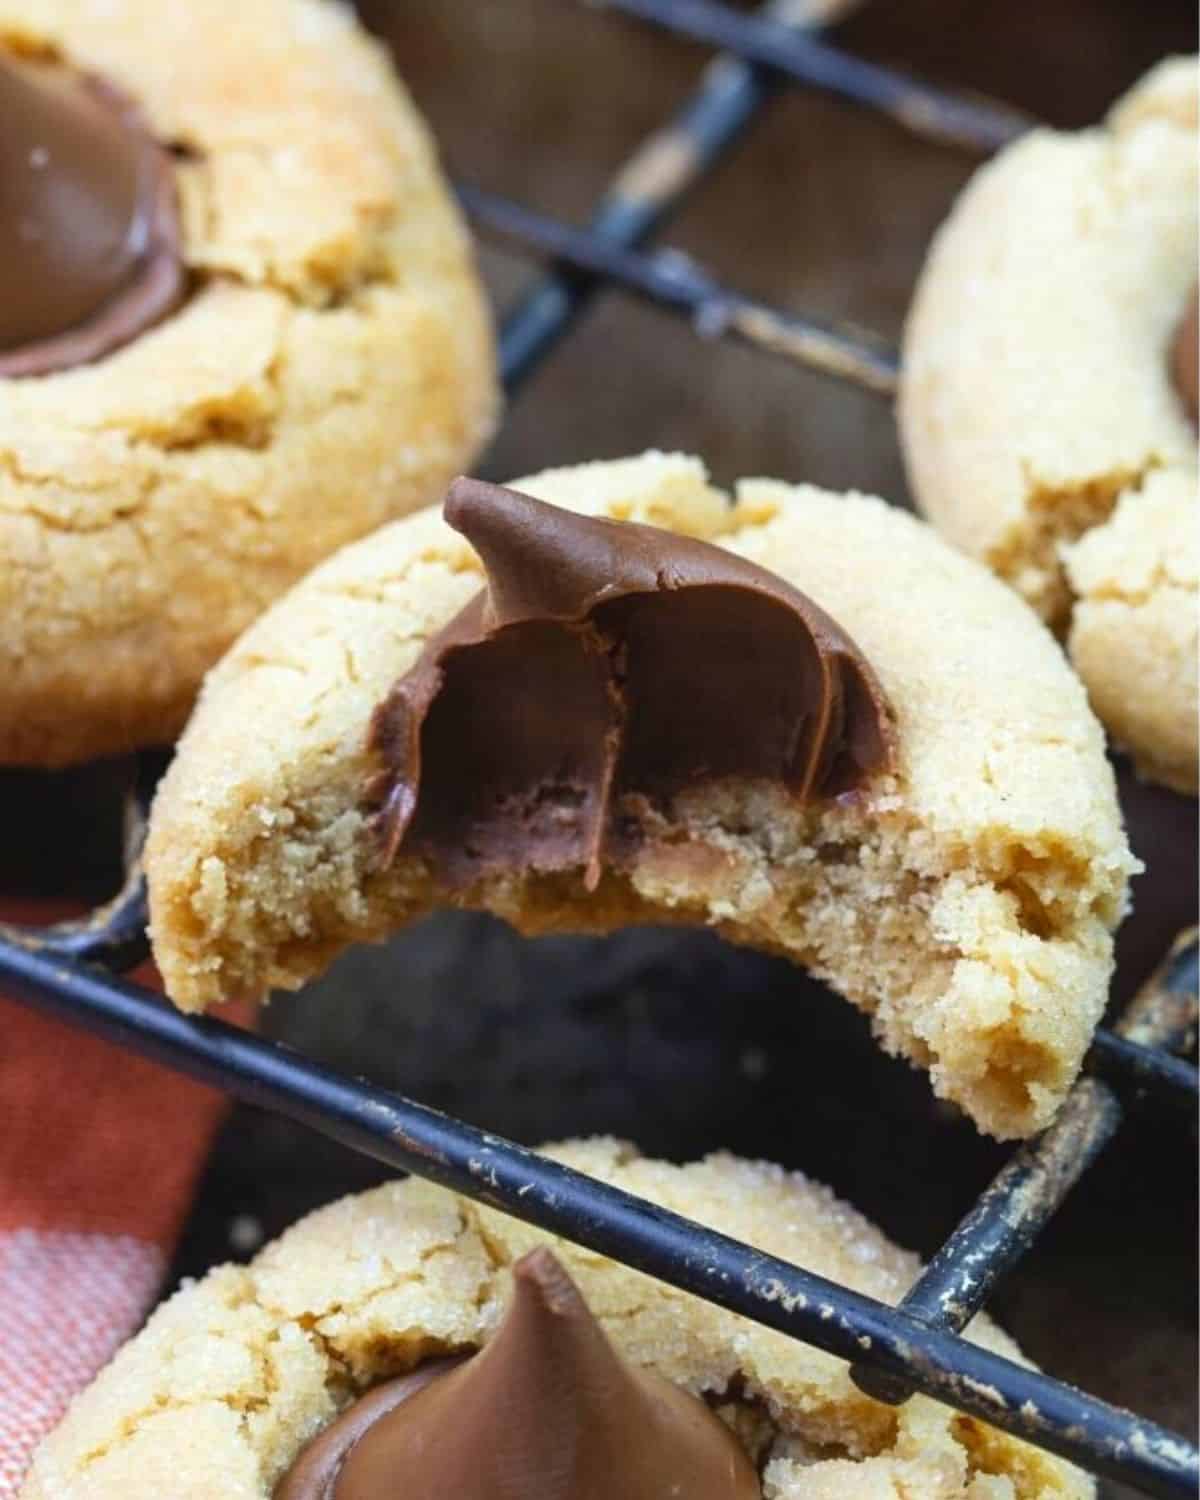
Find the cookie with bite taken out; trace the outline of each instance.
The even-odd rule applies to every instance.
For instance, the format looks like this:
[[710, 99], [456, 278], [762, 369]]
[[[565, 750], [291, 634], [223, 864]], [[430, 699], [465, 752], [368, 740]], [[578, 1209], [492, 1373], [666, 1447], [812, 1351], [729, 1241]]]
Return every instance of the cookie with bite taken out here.
[[808, 967], [869, 1013], [882, 1045], [929, 1070], [934, 1088], [997, 1137], [1025, 1136], [1049, 1122], [1077, 1073], [1104, 1002], [1131, 861], [1099, 726], [1053, 638], [1018, 597], [916, 520], [877, 501], [758, 479], [742, 482], [732, 505], [692, 457], [652, 454], [535, 475], [511, 490], [460, 481], [446, 505], [389, 526], [322, 565], [254, 625], [213, 672], [153, 807], [146, 859], [154, 950], [170, 996], [185, 1009], [304, 984], [350, 942], [382, 938], [439, 905], [489, 909], [528, 934], [670, 922], [705, 926]]

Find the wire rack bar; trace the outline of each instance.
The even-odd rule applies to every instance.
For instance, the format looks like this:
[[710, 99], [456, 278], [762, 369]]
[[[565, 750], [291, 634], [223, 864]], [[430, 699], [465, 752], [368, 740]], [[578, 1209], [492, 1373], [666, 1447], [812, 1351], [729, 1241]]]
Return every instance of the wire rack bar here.
[[146, 990], [32, 952], [0, 949], [0, 978], [15, 997], [259, 1107], [273, 1110], [393, 1167], [408, 1170], [844, 1359], [866, 1359], [882, 1371], [911, 1379], [923, 1393], [1103, 1474], [1138, 1484], [1148, 1494], [1170, 1500], [1193, 1494], [1200, 1479], [1200, 1454], [1182, 1437], [887, 1306], [432, 1109], [335, 1072], [216, 1020], [184, 1017]]
[[[648, 240], [747, 127], [776, 88], [771, 74], [735, 56], [719, 56], [707, 66], [698, 88], [666, 125], [646, 139], [615, 177], [589, 222], [588, 232], [598, 243], [630, 249]], [[502, 323], [499, 336], [499, 358], [502, 381], [511, 394], [558, 344], [604, 280], [602, 272], [574, 264], [559, 266], [524, 294]], [[784, 27], [813, 25], [820, 10], [816, 0], [770, 0], [759, 13]], [[824, 8], [832, 13], [847, 8], [843, 1]]]
[[123, 814], [123, 880], [118, 894], [83, 917], [39, 926], [0, 922], [0, 953], [8, 946], [58, 959], [98, 964], [118, 974], [133, 969], [150, 954], [147, 932], [148, 908], [142, 856], [153, 792], [164, 767], [164, 756], [158, 752], [145, 752], [135, 757], [132, 778], [125, 794]]
[[[1072, 1188], [1118, 1130], [1122, 1117], [1115, 1095], [1104, 1084], [1085, 1078], [1075, 1086], [1052, 1125], [1036, 1140], [1026, 1143], [1011, 1157], [934, 1256], [901, 1302], [904, 1311], [927, 1327], [961, 1332], [990, 1298], [999, 1282], [1020, 1261]], [[856, 1363], [851, 1372], [854, 1381], [868, 1396], [899, 1406], [914, 1393], [912, 1380]]]
[[1006, 144], [1035, 124], [1031, 117], [1008, 106], [978, 97], [967, 97], [936, 88], [858, 58], [821, 41], [792, 31], [770, 18], [743, 14], [713, 0], [592, 0], [599, 5], [657, 25], [698, 42], [713, 45], [790, 77], [793, 81], [825, 91], [884, 114], [912, 132], [936, 142], [988, 153]]
[[1196, 1046], [1198, 1018], [1197, 994], [1200, 989], [1200, 929], [1192, 927], [1179, 934], [1151, 981], [1141, 987], [1122, 1019], [1120, 1042], [1122, 1046], [1162, 1046], [1182, 1054], [1190, 1053]]
[[1173, 1056], [1144, 1041], [1137, 1042], [1106, 1029], [1099, 1029], [1095, 1034], [1086, 1064], [1087, 1068], [1114, 1083], [1133, 1085], [1143, 1091], [1153, 1091], [1156, 1096], [1176, 1104], [1194, 1113], [1200, 1093], [1200, 1083], [1195, 1065]]
[[[1025, 1144], [1013, 1155], [931, 1260], [900, 1304], [904, 1311], [930, 1327], [960, 1332], [991, 1297], [998, 1283], [1019, 1262], [1084, 1172], [1116, 1134], [1122, 1122], [1122, 1109], [1109, 1085], [1092, 1077], [1077, 1082], [1052, 1125], [1038, 1138]], [[1148, 1047], [1165, 1047], [1186, 1040], [1188, 1012], [1194, 1027], [1198, 1003], [1196, 988], [1196, 936], [1185, 933], [1141, 990], [1118, 1025], [1118, 1034], [1139, 1028]], [[851, 1372], [856, 1384], [868, 1394], [894, 1405], [905, 1401], [916, 1389], [910, 1381], [857, 1364]], [[1169, 1058], [1189, 1075], [1192, 1088], [1196, 1088], [1196, 1070]], [[1126, 1043], [1120, 1034], [1110, 1040]]]
[[864, 331], [832, 327], [761, 304], [718, 283], [684, 254], [667, 248], [650, 254], [624, 249], [588, 230], [578, 230], [523, 206], [470, 185], [459, 183], [456, 191], [466, 211], [478, 225], [509, 241], [615, 285], [658, 307], [687, 315], [701, 336], [726, 336], [885, 396], [895, 392], [898, 370], [896, 355]]

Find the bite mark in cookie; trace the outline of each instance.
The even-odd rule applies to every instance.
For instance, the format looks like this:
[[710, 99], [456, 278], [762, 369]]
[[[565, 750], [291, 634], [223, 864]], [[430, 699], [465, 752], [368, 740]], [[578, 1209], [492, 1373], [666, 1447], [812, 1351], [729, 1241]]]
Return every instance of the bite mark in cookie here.
[[751, 778], [779, 785], [801, 804], [851, 791], [894, 762], [893, 718], [875, 674], [857, 646], [817, 604], [762, 567], [702, 541], [633, 523], [583, 516], [501, 487], [460, 478], [451, 488], [443, 514], [472, 543], [485, 564], [488, 584], [429, 642], [413, 667], [397, 682], [372, 718], [371, 743], [386, 766], [374, 785], [385, 866], [400, 849], [423, 856], [450, 886], [468, 886], [488, 871], [532, 869], [547, 873], [583, 865], [585, 890], [595, 891], [605, 864], [616, 865], [647, 837], [646, 809], [668, 814], [673, 795], [724, 778]]
[[[479, 554], [432, 508], [342, 551], [257, 622], [214, 672], [156, 800], [147, 847], [152, 940], [169, 995], [185, 1009], [202, 1009], [219, 998], [303, 985], [349, 943], [383, 939], [441, 906], [487, 910], [529, 935], [671, 923], [706, 927], [809, 968], [870, 1014], [880, 1043], [930, 1071], [936, 1091], [961, 1103], [986, 1131], [1027, 1135], [1050, 1120], [1074, 1077], [1106, 998], [1115, 926], [1131, 867], [1099, 727], [1056, 643], [1013, 593], [914, 519], [875, 500], [756, 480], [741, 483], [735, 505], [707, 483], [702, 465], [682, 455], [651, 454], [530, 476], [516, 488], [582, 515], [649, 524], [703, 540], [819, 601], [866, 654], [896, 716], [894, 763], [850, 794], [802, 802], [777, 781], [738, 775], [687, 786], [665, 811], [646, 798], [638, 813], [646, 833], [587, 891], [581, 863], [568, 870], [492, 868], [469, 887], [448, 886], [402, 845], [384, 868], [365, 789], [381, 768], [367, 731], [377, 707], [486, 582]], [[731, 716], [731, 734], [753, 725], [761, 707], [747, 689]]]

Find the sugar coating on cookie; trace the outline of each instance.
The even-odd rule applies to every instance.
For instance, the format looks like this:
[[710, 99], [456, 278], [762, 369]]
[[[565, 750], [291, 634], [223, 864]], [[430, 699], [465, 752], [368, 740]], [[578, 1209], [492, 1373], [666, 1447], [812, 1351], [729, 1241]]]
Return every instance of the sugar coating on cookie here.
[[[912, 489], [921, 507], [954, 543], [987, 563], [1066, 633], [1079, 587], [1067, 550], [1121, 507], [1135, 517], [1155, 475], [1168, 471], [1187, 479], [1194, 507], [1170, 547], [1185, 550], [1194, 545], [1196, 434], [1172, 377], [1170, 351], [1197, 275], [1197, 65], [1193, 57], [1166, 60], [1115, 106], [1104, 126], [1073, 134], [1038, 130], [1019, 140], [974, 176], [934, 240], [917, 288], [905, 331], [898, 417]], [[1196, 678], [1166, 664], [1154, 674], [1171, 702], [1154, 705], [1144, 687], [1118, 706], [1094, 651], [1075, 645], [1072, 654], [1113, 737], [1151, 774], [1187, 790], [1196, 790]], [[1126, 674], [1131, 682], [1164, 632], [1177, 642], [1194, 630], [1195, 584], [1177, 582], [1158, 602], [1160, 620], [1144, 635], [1145, 620], [1125, 619], [1130, 638], [1110, 628], [1108, 644], [1127, 657]], [[1147, 527], [1161, 526], [1162, 509], [1148, 506]], [[1190, 717], [1190, 735], [1177, 730]]]
[[135, 102], [159, 141], [172, 147], [191, 295], [173, 315], [96, 364], [0, 384], [0, 763], [57, 765], [173, 738], [183, 723], [203, 674], [246, 624], [314, 563], [350, 539], [436, 498], [450, 477], [471, 461], [494, 424], [496, 392], [490, 329], [467, 238], [424, 127], [380, 47], [360, 31], [349, 8], [328, 0], [214, 0], [201, 6], [118, 0], [98, 6], [63, 0], [0, 0], [0, 49], [54, 58], [107, 79]]
[[[509, 1266], [548, 1237], [534, 1229], [414, 1179], [335, 1202], [295, 1225], [246, 1267], [223, 1266], [172, 1297], [81, 1396], [35, 1456], [21, 1500], [211, 1499], [214, 1495], [264, 1500], [301, 1449], [364, 1389], [445, 1353], [474, 1350], [490, 1338], [511, 1295]], [[906, 1494], [926, 1500], [1085, 1500], [1095, 1494], [1091, 1481], [1064, 1462], [920, 1396], [893, 1410], [859, 1393], [843, 1362], [562, 1241], [549, 1241], [622, 1356], [707, 1400], [732, 1427], [762, 1472], [764, 1500], [857, 1500]], [[643, 1157], [611, 1139], [554, 1147], [557, 1159], [887, 1303], [896, 1303], [917, 1274], [919, 1263], [826, 1189], [777, 1167], [718, 1154], [683, 1168]], [[1021, 1358], [1012, 1341], [981, 1316], [967, 1336], [1007, 1358]]]
[[[595, 515], [637, 520], [710, 540], [774, 572], [830, 613], [866, 654], [896, 715], [897, 764], [851, 797], [802, 806], [761, 782], [698, 788], [673, 798], [673, 836], [588, 893], [581, 871], [541, 876], [513, 872], [490, 880], [470, 898], [528, 933], [599, 930], [657, 921], [711, 926], [736, 941], [784, 954], [826, 978], [870, 1015], [881, 1043], [931, 1071], [934, 1087], [998, 1137], [1026, 1135], [1049, 1121], [1076, 1074], [1104, 1002], [1131, 861], [1097, 722], [1055, 642], [1019, 598], [921, 523], [877, 500], [757, 479], [741, 483], [733, 507], [693, 457], [655, 454], [549, 472], [517, 483], [535, 497]], [[152, 943], [170, 996], [186, 1010], [201, 1009], [224, 997], [301, 986], [352, 941], [378, 940], [448, 899], [411, 856], [380, 871], [365, 791], [379, 767], [367, 741], [372, 711], [436, 633], [480, 590], [481, 562], [433, 509], [394, 524], [331, 558], [256, 623], [214, 671], [154, 804], [147, 854]]]

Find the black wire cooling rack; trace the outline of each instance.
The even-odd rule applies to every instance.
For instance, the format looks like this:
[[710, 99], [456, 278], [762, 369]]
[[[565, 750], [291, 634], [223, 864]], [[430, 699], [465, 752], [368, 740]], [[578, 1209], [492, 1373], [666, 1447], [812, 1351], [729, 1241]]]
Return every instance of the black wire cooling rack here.
[[[1196, 933], [1183, 935], [1113, 1029], [1098, 1031], [1085, 1070], [1052, 1127], [1017, 1150], [894, 1309], [415, 1102], [346, 1076], [216, 1020], [183, 1017], [150, 991], [120, 978], [146, 956], [146, 901], [140, 856], [149, 804], [162, 759], [144, 755], [126, 802], [125, 882], [116, 898], [81, 921], [34, 929], [0, 924], [0, 983], [14, 998], [262, 1108], [276, 1111], [391, 1166], [420, 1175], [847, 1360], [860, 1388], [880, 1400], [897, 1405], [919, 1391], [1105, 1475], [1161, 1498], [1197, 1495], [1200, 1455], [1184, 1437], [970, 1343], [959, 1335], [1122, 1124], [1123, 1107], [1149, 1092], [1195, 1115], [1198, 1073], [1180, 1057], [1194, 1044], [1197, 1018]], [[472, 186], [459, 185], [460, 199], [476, 224], [551, 265], [502, 322], [501, 373], [510, 396], [570, 328], [594, 291], [613, 286], [688, 317], [701, 334], [731, 338], [887, 396], [895, 389], [896, 354], [864, 331], [826, 325], [755, 301], [717, 282], [677, 251], [642, 249], [779, 87], [801, 85], [826, 90], [892, 117], [900, 126], [936, 142], [988, 153], [1032, 123], [1007, 107], [934, 89], [839, 51], [819, 35], [846, 0], [773, 0], [751, 15], [708, 0], [603, 0], [612, 9], [720, 49], [690, 99], [624, 166], [582, 230]]]

